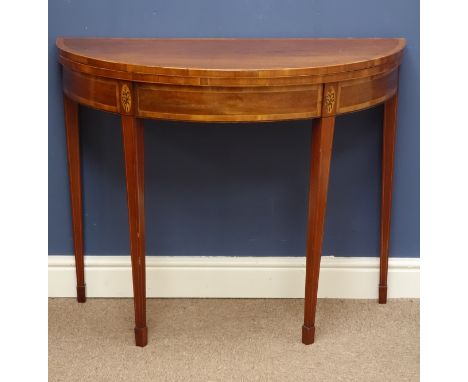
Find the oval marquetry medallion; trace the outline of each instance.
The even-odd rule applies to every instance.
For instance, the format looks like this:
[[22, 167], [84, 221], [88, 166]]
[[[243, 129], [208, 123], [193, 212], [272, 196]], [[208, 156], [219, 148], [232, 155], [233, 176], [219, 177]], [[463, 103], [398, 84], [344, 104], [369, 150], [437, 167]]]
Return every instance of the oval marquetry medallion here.
[[333, 86], [330, 86], [328, 89], [325, 99], [326, 108], [328, 113], [331, 113], [333, 110], [336, 98], [336, 95], [335, 90]]
[[125, 83], [121, 88], [121, 104], [123, 108], [126, 113], [130, 112], [131, 108], [132, 101], [131, 97], [131, 93], [129, 88]]

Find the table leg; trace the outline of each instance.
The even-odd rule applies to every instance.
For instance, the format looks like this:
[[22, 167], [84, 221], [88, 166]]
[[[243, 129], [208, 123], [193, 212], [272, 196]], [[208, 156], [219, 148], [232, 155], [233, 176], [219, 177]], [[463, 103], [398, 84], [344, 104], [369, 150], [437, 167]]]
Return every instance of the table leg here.
[[68, 167], [70, 189], [72, 220], [72, 225], [74, 246], [75, 262], [77, 285], [77, 302], [84, 303], [86, 299], [84, 276], [84, 262], [83, 239], [82, 206], [81, 181], [80, 158], [79, 133], [78, 116], [78, 104], [69, 98], [64, 93], [64, 109], [67, 147]]
[[397, 110], [398, 96], [396, 95], [386, 101], [384, 105], [383, 142], [382, 167], [381, 216], [381, 232], [380, 255], [380, 271], [379, 294], [379, 303], [384, 305], [387, 301], [387, 286], [388, 264], [389, 250], [390, 230], [392, 195], [393, 172], [394, 166], [394, 158], [397, 118]]
[[135, 340], [137, 346], [146, 346], [147, 342], [146, 309], [145, 257], [144, 201], [144, 128], [142, 120], [131, 116], [122, 115], [122, 128], [127, 192], [131, 258], [133, 283], [135, 318]]
[[315, 318], [321, 255], [323, 238], [328, 184], [334, 131], [335, 117], [326, 117], [318, 120], [313, 120], [311, 150], [310, 175], [309, 186], [307, 244], [304, 321], [302, 329], [302, 341], [305, 345], [314, 343], [315, 329]]

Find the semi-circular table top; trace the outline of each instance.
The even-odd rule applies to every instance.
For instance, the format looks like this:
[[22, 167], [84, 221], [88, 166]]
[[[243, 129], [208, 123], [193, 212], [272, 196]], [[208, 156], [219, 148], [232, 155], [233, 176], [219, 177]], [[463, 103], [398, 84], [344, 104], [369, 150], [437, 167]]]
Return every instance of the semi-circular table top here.
[[398, 61], [405, 45], [405, 40], [400, 38], [388, 39], [379, 38], [361, 39], [311, 39], [307, 38], [293, 39], [141, 39], [119, 38], [57, 38], [57, 45], [61, 57], [79, 63], [96, 67], [131, 73], [212, 77], [260, 77], [269, 78], [305, 75], [317, 75], [337, 73], [368, 68], [388, 63], [394, 63]]
[[[324, 110], [331, 115], [358, 110], [384, 101], [396, 92], [399, 67], [406, 41], [401, 38], [332, 39], [328, 38], [259, 39], [189, 38], [180, 39], [128, 38], [77, 38], [59, 37], [56, 42], [60, 62], [64, 67], [64, 91], [69, 97], [92, 107], [120, 113], [130, 113], [139, 117], [200, 121], [262, 121], [318, 117], [324, 115], [323, 101], [332, 99], [336, 100]], [[127, 86], [130, 99], [135, 101], [127, 107], [122, 107], [122, 86]], [[332, 84], [332, 93], [328, 93], [328, 84]]]

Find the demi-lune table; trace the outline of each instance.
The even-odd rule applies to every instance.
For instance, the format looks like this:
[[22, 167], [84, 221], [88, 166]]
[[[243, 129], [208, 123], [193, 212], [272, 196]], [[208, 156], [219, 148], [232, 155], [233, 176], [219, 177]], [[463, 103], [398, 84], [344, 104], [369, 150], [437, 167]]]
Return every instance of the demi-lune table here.
[[78, 302], [85, 302], [84, 260], [78, 112], [78, 104], [121, 115], [127, 193], [135, 317], [135, 339], [138, 346], [147, 345], [145, 273], [144, 171], [144, 118], [198, 122], [268, 122], [298, 119], [310, 119], [312, 129], [306, 263], [304, 324], [302, 328], [302, 343], [314, 343], [316, 306], [329, 173], [336, 116], [384, 103], [382, 177], [379, 303], [386, 303], [391, 206], [399, 69], [405, 44], [405, 39], [139, 39], [114, 38], [58, 38], [56, 42], [62, 71], [68, 161]]

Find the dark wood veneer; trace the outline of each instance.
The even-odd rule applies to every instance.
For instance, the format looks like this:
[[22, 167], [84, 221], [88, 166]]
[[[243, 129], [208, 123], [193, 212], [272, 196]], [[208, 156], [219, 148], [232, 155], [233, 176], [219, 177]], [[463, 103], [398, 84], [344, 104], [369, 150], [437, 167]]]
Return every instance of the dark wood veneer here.
[[230, 122], [234, 120], [238, 122], [249, 121], [267, 121], [318, 117], [320, 113], [322, 86], [316, 85], [281, 87], [254, 87], [248, 88], [216, 87], [175, 86], [161, 85], [140, 85], [137, 89], [137, 107], [136, 114], [141, 117], [149, 118], [170, 119], [198, 121]]
[[145, 232], [144, 209], [144, 129], [142, 121], [132, 116], [122, 115], [122, 127], [127, 193], [131, 256], [134, 297], [135, 319], [135, 337], [137, 346], [145, 346], [147, 342], [146, 309], [145, 254]]
[[69, 180], [70, 189], [73, 235], [77, 285], [77, 301], [84, 303], [86, 300], [84, 276], [84, 261], [83, 238], [81, 178], [80, 152], [79, 139], [78, 110], [78, 104], [66, 96], [64, 96], [64, 110], [66, 133]]
[[114, 80], [110, 80], [88, 75], [73, 71], [64, 68], [63, 73], [63, 85], [64, 93], [69, 97], [79, 103], [98, 109], [117, 113], [119, 110], [118, 98], [119, 100], [118, 87], [118, 82]]

